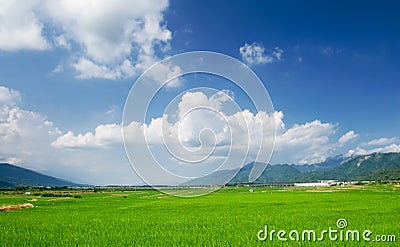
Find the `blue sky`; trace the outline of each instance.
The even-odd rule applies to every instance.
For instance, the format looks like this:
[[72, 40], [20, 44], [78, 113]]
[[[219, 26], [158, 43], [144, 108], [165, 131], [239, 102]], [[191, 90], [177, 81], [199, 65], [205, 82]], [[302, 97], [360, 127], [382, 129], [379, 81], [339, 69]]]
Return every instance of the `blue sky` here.
[[[39, 1], [5, 1], [0, 8], [0, 113], [0, 159], [76, 181], [105, 184], [110, 183], [128, 183], [139, 181], [130, 169], [120, 137], [122, 114], [126, 98], [139, 75], [154, 63], [171, 55], [198, 50], [219, 52], [233, 57], [249, 65], [263, 82], [269, 93], [279, 120], [283, 125], [278, 129], [277, 146], [272, 158], [272, 163], [313, 163], [338, 154], [363, 154], [375, 151], [400, 151], [400, 59], [400, 4], [395, 1], [338, 1], [331, 3], [316, 1], [156, 1], [117, 1], [113, 2]], [[165, 89], [159, 98], [165, 100], [180, 92], [201, 86], [232, 90], [236, 101], [245, 105], [245, 96], [221, 79], [186, 76], [178, 86]], [[150, 118], [162, 117], [163, 104], [156, 104], [145, 123], [150, 128]], [[245, 51], [253, 55], [246, 59]]]

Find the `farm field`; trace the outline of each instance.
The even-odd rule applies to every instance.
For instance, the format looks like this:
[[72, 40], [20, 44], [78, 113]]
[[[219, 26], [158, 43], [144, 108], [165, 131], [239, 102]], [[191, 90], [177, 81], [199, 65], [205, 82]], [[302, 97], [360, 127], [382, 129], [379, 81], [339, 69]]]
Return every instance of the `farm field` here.
[[[65, 197], [45, 197], [7, 192], [0, 192], [0, 206], [28, 203], [34, 204], [34, 208], [30, 208], [0, 212], [0, 246], [311, 246], [398, 246], [400, 239], [394, 239], [389, 242], [374, 242], [376, 234], [400, 236], [400, 185], [367, 185], [363, 186], [320, 188], [258, 188], [252, 193], [245, 187], [221, 189], [209, 195], [192, 198], [180, 198], [164, 194], [154, 190], [123, 191], [100, 191], [96, 193], [57, 191], [50, 193], [79, 193], [83, 198]], [[327, 234], [322, 241], [303, 240], [279, 241], [275, 233], [272, 241], [268, 238], [264, 241], [258, 240], [257, 233], [268, 225], [268, 230], [285, 230], [287, 239], [290, 231], [314, 230], [319, 238], [322, 230], [331, 228], [338, 230], [337, 219], [345, 219], [348, 226], [342, 229], [358, 230], [361, 234], [364, 230], [371, 230], [370, 243], [360, 238], [360, 241], [330, 241]]]

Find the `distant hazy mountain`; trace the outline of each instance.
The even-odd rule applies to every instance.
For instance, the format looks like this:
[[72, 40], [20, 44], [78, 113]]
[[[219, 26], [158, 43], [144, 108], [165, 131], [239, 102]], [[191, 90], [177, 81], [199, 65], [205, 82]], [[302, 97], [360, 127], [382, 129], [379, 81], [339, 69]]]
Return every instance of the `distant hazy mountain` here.
[[48, 186], [52, 187], [57, 186], [79, 186], [78, 184], [65, 180], [49, 176], [27, 169], [17, 166], [5, 163], [0, 163], [0, 188], [26, 187], [29, 186]]
[[321, 171], [325, 171], [330, 170], [349, 160], [350, 159], [342, 155], [339, 155], [334, 157], [330, 157], [323, 162], [312, 164], [307, 164], [299, 165], [293, 164], [292, 166], [296, 169], [302, 173], [312, 172]]
[[[301, 182], [310, 182], [322, 179], [336, 179], [341, 181], [372, 180], [383, 180], [400, 179], [400, 153], [390, 153], [384, 154], [376, 153], [374, 154], [348, 158], [347, 159], [343, 156], [338, 156], [328, 159], [324, 162], [316, 164], [306, 165], [286, 164], [268, 165], [262, 174], [254, 183]], [[225, 181], [227, 177], [232, 177], [235, 171], [229, 170], [223, 170], [211, 174], [207, 176], [189, 181], [185, 185], [198, 185], [221, 184]], [[255, 162], [251, 162], [239, 170], [239, 171], [229, 184], [235, 184], [248, 183], [249, 174]]]

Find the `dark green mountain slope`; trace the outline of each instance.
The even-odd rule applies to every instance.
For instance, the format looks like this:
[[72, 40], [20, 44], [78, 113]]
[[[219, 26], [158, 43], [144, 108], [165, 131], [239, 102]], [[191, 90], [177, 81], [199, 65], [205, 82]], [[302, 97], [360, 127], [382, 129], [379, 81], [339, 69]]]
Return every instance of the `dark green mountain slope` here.
[[361, 156], [350, 160], [333, 169], [329, 171], [314, 174], [314, 177], [318, 175], [320, 179], [354, 180], [385, 180], [400, 179], [400, 153], [388, 153], [384, 154], [378, 153], [373, 153], [375, 154]]
[[[303, 177], [302, 173], [301, 173], [291, 165], [284, 164], [282, 165], [268, 165], [267, 167], [261, 175], [254, 183], [270, 183], [283, 182], [302, 181]], [[248, 183], [249, 176], [252, 166], [253, 168], [253, 163], [251, 163], [242, 168], [241, 170], [229, 184]]]
[[57, 186], [80, 186], [72, 182], [45, 175], [39, 173], [34, 171], [13, 165], [5, 163], [0, 163], [0, 187], [5, 188], [19, 187], [36, 186], [48, 186], [52, 187]]

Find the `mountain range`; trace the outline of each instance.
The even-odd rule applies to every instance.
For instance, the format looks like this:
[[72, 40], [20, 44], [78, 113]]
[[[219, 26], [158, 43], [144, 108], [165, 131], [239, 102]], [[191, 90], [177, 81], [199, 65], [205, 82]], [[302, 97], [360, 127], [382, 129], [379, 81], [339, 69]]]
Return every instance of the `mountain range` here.
[[[325, 180], [332, 179], [342, 181], [377, 180], [400, 180], [400, 153], [374, 153], [374, 154], [351, 157], [338, 156], [328, 159], [324, 162], [320, 163], [307, 165], [285, 164], [268, 165], [259, 178], [253, 183], [272, 183], [313, 182], [319, 180]], [[194, 179], [184, 184], [186, 185], [199, 185], [222, 184], [235, 174], [237, 170], [221, 170], [208, 175], [204, 177]], [[228, 184], [238, 184], [249, 183], [249, 174], [255, 163], [251, 162], [241, 168]]]
[[[381, 180], [400, 180], [400, 153], [375, 153], [354, 157], [345, 157], [341, 155], [328, 159], [322, 163], [301, 165], [295, 164], [282, 164], [268, 165], [261, 175], [254, 183], [282, 183], [305, 182], [314, 182], [318, 180], [327, 180], [332, 179], [342, 181]], [[70, 186], [76, 187], [81, 186], [88, 186], [75, 183], [62, 179], [49, 176], [27, 169], [7, 163], [0, 163], [0, 188], [26, 187], [30, 186], [34, 187], [45, 186], [53, 187]], [[242, 167], [235, 176], [236, 170], [224, 170], [218, 171], [204, 177], [193, 179], [183, 185], [221, 185], [232, 177], [234, 178], [227, 184], [245, 184], [249, 183], [249, 175], [256, 162], [252, 162]]]
[[35, 187], [43, 186], [45, 187], [68, 186], [72, 186], [74, 187], [79, 186], [83, 186], [78, 184], [65, 180], [53, 177], [46, 175], [24, 168], [10, 164], [6, 163], [0, 163], [0, 188], [28, 187], [30, 186]]

